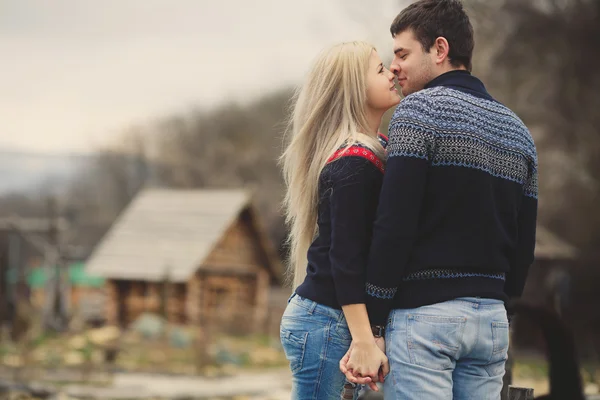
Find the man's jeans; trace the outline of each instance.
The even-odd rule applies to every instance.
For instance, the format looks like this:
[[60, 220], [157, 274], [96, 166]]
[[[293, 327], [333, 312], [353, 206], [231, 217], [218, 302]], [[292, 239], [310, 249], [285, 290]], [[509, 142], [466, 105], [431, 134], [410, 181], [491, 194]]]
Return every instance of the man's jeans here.
[[292, 389], [291, 400], [339, 400], [346, 380], [339, 368], [339, 362], [351, 345], [351, 335], [342, 311], [333, 309], [297, 295], [293, 294], [289, 301], [283, 316], [280, 327], [280, 334], [281, 342], [292, 372]]
[[415, 309], [399, 309], [391, 311], [386, 333], [386, 352], [390, 363], [391, 373], [387, 376], [384, 386], [385, 399], [443, 400], [447, 399], [462, 400], [499, 400], [502, 387], [509, 342], [509, 328], [506, 311], [503, 302], [499, 300], [472, 298], [461, 298], [442, 303], [420, 307]]

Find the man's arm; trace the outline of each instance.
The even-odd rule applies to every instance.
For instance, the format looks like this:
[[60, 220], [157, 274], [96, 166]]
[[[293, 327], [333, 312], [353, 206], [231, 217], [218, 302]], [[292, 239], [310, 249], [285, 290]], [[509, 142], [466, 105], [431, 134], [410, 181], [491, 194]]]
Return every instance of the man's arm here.
[[518, 216], [518, 236], [515, 260], [510, 270], [507, 274], [505, 286], [505, 293], [510, 298], [518, 298], [522, 295], [529, 269], [534, 260], [534, 255], [536, 236], [537, 210], [538, 205], [537, 194], [538, 196], [537, 181], [537, 168], [534, 163], [530, 170], [529, 176], [524, 188], [524, 192], [521, 205]]
[[427, 94], [418, 93], [404, 99], [398, 107], [390, 124], [389, 134], [388, 159], [375, 221], [367, 271], [367, 281], [366, 285], [368, 314], [372, 325], [385, 325], [395, 295], [408, 263], [417, 232], [431, 156], [435, 145], [436, 133], [434, 123], [435, 119], [433, 105]]

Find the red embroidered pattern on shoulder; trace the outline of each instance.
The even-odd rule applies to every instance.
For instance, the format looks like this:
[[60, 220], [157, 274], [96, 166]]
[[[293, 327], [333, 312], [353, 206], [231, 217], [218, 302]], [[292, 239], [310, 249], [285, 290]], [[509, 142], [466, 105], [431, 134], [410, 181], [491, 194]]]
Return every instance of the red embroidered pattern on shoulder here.
[[378, 133], [378, 136], [382, 138], [385, 142], [389, 142], [389, 140], [388, 136], [387, 136], [382, 133]]
[[327, 163], [332, 162], [342, 157], [349, 156], [355, 156], [364, 158], [370, 161], [374, 165], [383, 173], [385, 169], [384, 165], [378, 157], [369, 149], [363, 147], [357, 146], [352, 146], [348, 148], [336, 151], [328, 160]]

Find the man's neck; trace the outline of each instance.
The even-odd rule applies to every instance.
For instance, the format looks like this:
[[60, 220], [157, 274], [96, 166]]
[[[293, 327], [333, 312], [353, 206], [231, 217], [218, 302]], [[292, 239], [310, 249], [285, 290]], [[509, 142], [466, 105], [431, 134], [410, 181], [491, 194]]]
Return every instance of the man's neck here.
[[443, 68], [442, 68], [438, 71], [439, 73], [435, 76], [431, 78], [431, 82], [432, 81], [438, 77], [447, 73], [457, 71], [461, 71], [468, 72], [466, 68], [461, 66], [461, 67], [456, 68], [449, 65]]
[[448, 87], [457, 90], [467, 93], [474, 96], [492, 101], [496, 101], [487, 91], [484, 84], [478, 79], [470, 74], [470, 72], [464, 69], [454, 69], [438, 76], [426, 84], [424, 88], [428, 89], [440, 86]]

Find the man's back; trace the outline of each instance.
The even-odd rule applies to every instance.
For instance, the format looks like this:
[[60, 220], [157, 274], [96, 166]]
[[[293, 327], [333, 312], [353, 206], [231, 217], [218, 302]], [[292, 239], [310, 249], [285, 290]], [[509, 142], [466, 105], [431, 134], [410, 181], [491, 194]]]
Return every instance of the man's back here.
[[[439, 86], [413, 94], [410, 102], [422, 101], [430, 107], [435, 135], [430, 152], [429, 169], [417, 234], [405, 276], [416, 278], [433, 270], [456, 274], [469, 274], [510, 273], [519, 251], [519, 214], [522, 209], [530, 224], [535, 224], [534, 202], [527, 199], [537, 199], [536, 152], [531, 135], [521, 120], [508, 108], [492, 99], [479, 96], [447, 86]], [[391, 124], [429, 123], [429, 117], [419, 113], [419, 107], [413, 106], [415, 114], [398, 112]], [[390, 148], [390, 153], [407, 151], [401, 143]], [[530, 245], [527, 251], [533, 256], [533, 249]]]
[[[374, 247], [378, 250], [371, 253], [370, 265], [388, 265], [385, 269], [371, 275], [367, 287], [373, 302], [391, 304], [392, 309], [417, 307], [467, 296], [482, 297], [504, 300], [521, 294], [528, 267], [533, 259], [537, 202], [537, 164], [535, 147], [529, 131], [513, 112], [493, 99], [479, 80], [465, 71], [453, 71], [436, 78], [427, 88], [405, 98], [396, 111], [390, 125], [389, 159], [385, 179], [391, 183], [384, 186], [379, 215], [375, 225]], [[384, 297], [390, 282], [399, 282], [393, 296]], [[411, 183], [412, 177], [423, 176], [416, 184]], [[415, 192], [412, 198], [406, 191]]]
[[386, 380], [385, 392], [393, 398], [499, 398], [509, 341], [507, 316], [503, 301], [521, 294], [529, 266], [533, 260], [537, 203], [537, 165], [535, 147], [529, 131], [515, 114], [492, 98], [479, 80], [466, 71], [458, 70], [440, 75], [429, 83], [426, 88], [406, 97], [399, 106], [390, 124], [388, 157], [369, 260], [367, 291], [367, 304], [370, 320], [375, 324], [387, 323], [386, 343], [393, 380]]

